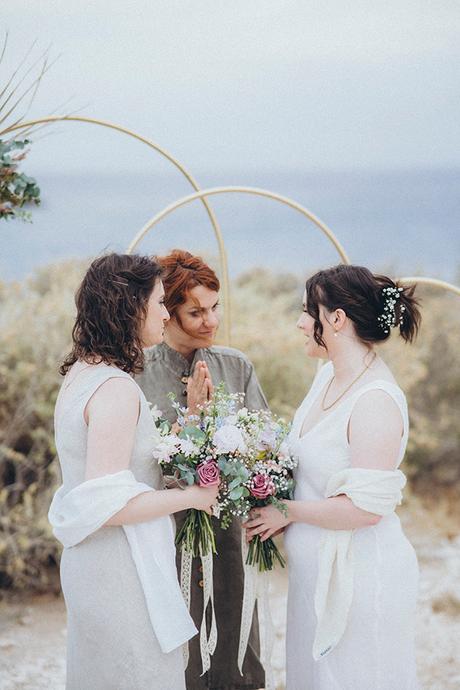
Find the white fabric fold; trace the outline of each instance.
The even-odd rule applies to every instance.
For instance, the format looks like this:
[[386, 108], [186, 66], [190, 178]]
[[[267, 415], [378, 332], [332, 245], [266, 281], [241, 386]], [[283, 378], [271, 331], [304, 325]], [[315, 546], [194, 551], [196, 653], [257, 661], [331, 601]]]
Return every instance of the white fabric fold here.
[[[152, 627], [163, 652], [167, 653], [182, 645], [198, 632], [188, 611], [179, 586], [175, 562], [174, 530], [170, 516], [164, 516], [146, 522], [123, 526], [143, 591]], [[65, 494], [63, 485], [56, 493], [51, 504], [48, 516], [55, 536], [66, 548], [74, 547], [97, 530], [136, 496], [156, 489], [137, 481], [130, 469], [86, 481]]]
[[270, 610], [269, 583], [270, 572], [259, 573], [257, 567], [246, 563], [248, 552], [248, 546], [246, 541], [245, 530], [242, 530], [241, 548], [244, 577], [244, 585], [238, 653], [238, 666], [241, 676], [243, 676], [243, 665], [246, 653], [253, 620], [253, 616], [256, 603], [258, 607], [260, 650], [260, 658], [265, 674], [265, 690], [275, 690], [274, 676], [271, 661], [274, 642], [274, 628]]
[[[317, 625], [313, 647], [313, 658], [318, 660], [331, 652], [341, 639], [346, 628], [348, 616], [353, 596], [353, 530], [325, 530], [320, 545], [318, 568], [318, 576], [315, 594], [315, 608], [317, 619]], [[326, 497], [333, 497], [343, 494], [349, 497], [355, 506], [369, 512], [382, 516], [391, 514], [402, 501], [402, 490], [406, 483], [405, 475], [399, 470], [379, 470], [359, 468], [350, 468], [339, 471], [330, 477], [326, 490]]]

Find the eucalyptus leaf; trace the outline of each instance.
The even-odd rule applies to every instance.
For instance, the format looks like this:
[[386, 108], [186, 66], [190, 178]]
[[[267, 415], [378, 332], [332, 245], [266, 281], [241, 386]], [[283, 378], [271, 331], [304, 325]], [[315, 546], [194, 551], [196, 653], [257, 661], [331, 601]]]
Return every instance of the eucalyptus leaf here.
[[240, 486], [241, 482], [239, 477], [235, 477], [230, 483], [228, 487], [229, 490], [231, 491], [237, 487]]
[[243, 496], [244, 488], [243, 486], [239, 486], [231, 491], [229, 494], [229, 498], [232, 500], [237, 500], [239, 499]]
[[206, 436], [202, 430], [195, 426], [190, 425], [185, 427], [178, 435], [180, 439], [190, 439], [197, 442], [202, 443], [206, 440]]

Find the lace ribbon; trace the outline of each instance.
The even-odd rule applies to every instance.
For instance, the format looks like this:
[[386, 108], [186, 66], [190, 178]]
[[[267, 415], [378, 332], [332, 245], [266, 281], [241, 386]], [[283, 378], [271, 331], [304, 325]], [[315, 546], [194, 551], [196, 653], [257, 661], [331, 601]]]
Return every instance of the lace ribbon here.
[[[201, 557], [201, 561], [203, 573], [203, 613], [200, 631], [200, 647], [203, 670], [201, 676], [210, 669], [211, 662], [209, 657], [214, 653], [217, 643], [217, 629], [214, 604], [213, 573], [213, 555], [210, 553]], [[181, 588], [188, 610], [190, 610], [191, 580], [191, 575], [193, 559], [191, 554], [183, 547], [181, 554]], [[207, 633], [206, 616], [207, 606], [211, 605], [211, 629], [208, 637]], [[184, 661], [184, 667], [187, 667], [189, 659], [189, 653], [188, 644], [185, 644], [183, 649]]]
[[238, 654], [238, 668], [243, 677], [242, 669], [249, 639], [255, 605], [258, 604], [259, 629], [261, 654], [261, 659], [265, 672], [265, 690], [275, 690], [273, 671], [271, 664], [271, 658], [274, 640], [274, 628], [270, 611], [268, 589], [270, 572], [258, 573], [256, 567], [246, 564], [248, 549], [244, 530], [242, 530], [242, 538], [241, 547], [244, 576], [244, 585]]
[[[183, 547], [181, 551], [181, 570], [180, 585], [183, 597], [188, 610], [190, 611], [191, 578], [192, 562], [192, 557]], [[189, 659], [189, 647], [188, 642], [183, 645], [184, 669], [187, 668]]]

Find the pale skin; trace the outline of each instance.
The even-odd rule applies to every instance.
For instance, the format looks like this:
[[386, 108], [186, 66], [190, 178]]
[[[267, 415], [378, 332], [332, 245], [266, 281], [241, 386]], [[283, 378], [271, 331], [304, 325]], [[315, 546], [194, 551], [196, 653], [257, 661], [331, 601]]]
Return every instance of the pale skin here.
[[[219, 293], [202, 285], [197, 285], [188, 292], [186, 301], [178, 307], [176, 315], [172, 316], [165, 330], [165, 342], [191, 362], [197, 349], [209, 347], [213, 344], [219, 324]], [[187, 389], [187, 405], [190, 413], [195, 414], [199, 412], [201, 406], [211, 399], [214, 388], [209, 370], [205, 361], [198, 361], [195, 366], [193, 374], [188, 380]]]
[[[138, 391], [134, 382], [124, 378], [112, 378], [100, 386], [86, 405], [84, 416], [88, 429], [85, 479], [87, 480], [129, 469], [135, 438], [140, 406]], [[104, 524], [113, 526], [139, 523], [190, 508], [194, 508], [212, 514], [212, 506], [217, 498], [218, 486], [203, 488], [195, 485], [184, 489], [174, 489], [145, 492], [131, 499], [126, 506]], [[164, 289], [161, 281], [157, 281], [149, 299], [146, 316], [141, 325], [141, 338], [144, 348], [162, 342], [165, 326], [170, 317], [164, 305]], [[87, 366], [88, 362], [77, 362], [69, 373], [68, 384]], [[88, 366], [97, 366], [95, 357], [95, 363]]]
[[[323, 326], [323, 338], [327, 349], [317, 344], [313, 337], [314, 318], [306, 311], [306, 295], [304, 294], [303, 311], [296, 325], [306, 338], [307, 356], [332, 360], [334, 378], [325, 398], [322, 390], [303, 422], [300, 435], [307, 433], [322, 419], [329, 416], [335, 409], [334, 402], [366, 366], [370, 365], [363, 375], [340, 400], [345, 399], [358, 388], [374, 380], [382, 379], [395, 383], [391, 371], [370, 345], [363, 342], [357, 337], [353, 323], [341, 308], [331, 312], [320, 306], [320, 319]], [[371, 390], [360, 396], [353, 409], [348, 428], [348, 436], [352, 467], [386, 470], [393, 470], [397, 463], [403, 429], [403, 423], [400, 411], [393, 399], [383, 390]], [[248, 540], [259, 533], [263, 542], [293, 522], [301, 522], [327, 529], [349, 530], [377, 525], [381, 516], [357, 508], [346, 495], [312, 501], [285, 501], [287, 508], [287, 517], [272, 506], [254, 509], [245, 525]], [[330, 405], [330, 409], [325, 411], [321, 408]], [[385, 419], [385, 424], [381, 425], [380, 419]]]

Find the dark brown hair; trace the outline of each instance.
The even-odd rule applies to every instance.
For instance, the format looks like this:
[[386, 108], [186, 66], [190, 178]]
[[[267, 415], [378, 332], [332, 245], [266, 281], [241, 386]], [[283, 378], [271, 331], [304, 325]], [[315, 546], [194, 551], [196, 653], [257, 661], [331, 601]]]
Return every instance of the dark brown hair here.
[[60, 372], [63, 376], [77, 360], [102, 362], [119, 368], [128, 373], [135, 373], [142, 371], [144, 359], [140, 334], [140, 327], [146, 315], [148, 301], [157, 281], [161, 278], [162, 270], [158, 262], [150, 257], [113, 253], [96, 259], [91, 264], [76, 294], [77, 317], [72, 332], [73, 347], [60, 368]]
[[[415, 285], [400, 285], [385, 275], [375, 275], [365, 267], [342, 264], [316, 273], [306, 281], [306, 307], [309, 314], [315, 319], [314, 330], [314, 338], [318, 345], [326, 347], [322, 337], [323, 329], [319, 316], [319, 308], [321, 304], [330, 312], [341, 308], [353, 322], [358, 337], [364, 342], [371, 343], [384, 341], [389, 338], [391, 327], [398, 327], [399, 333], [405, 342], [412, 342], [417, 334], [421, 319], [418, 300], [414, 297]], [[398, 293], [393, 305], [389, 304], [389, 300]], [[386, 320], [381, 318], [386, 314]]]
[[186, 302], [189, 291], [195, 287], [201, 285], [211, 290], [218, 292], [220, 288], [220, 283], [215, 273], [199, 256], [195, 256], [185, 250], [174, 249], [167, 256], [156, 257], [163, 270], [162, 278], [165, 291], [165, 305], [171, 317], [178, 316], [176, 312], [179, 306]]

